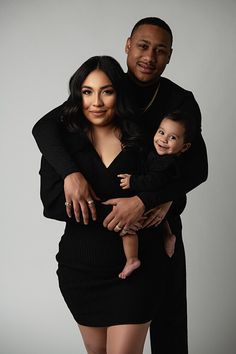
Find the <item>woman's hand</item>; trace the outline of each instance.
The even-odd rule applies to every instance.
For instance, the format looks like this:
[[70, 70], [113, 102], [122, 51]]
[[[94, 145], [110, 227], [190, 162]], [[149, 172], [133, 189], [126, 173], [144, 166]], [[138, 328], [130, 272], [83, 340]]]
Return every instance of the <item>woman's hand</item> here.
[[141, 218], [145, 210], [144, 204], [139, 197], [136, 196], [128, 198], [118, 198], [110, 199], [102, 204], [108, 205], [112, 205], [113, 207], [112, 211], [110, 212], [104, 220], [103, 225], [111, 231], [112, 230], [119, 232], [123, 229], [129, 229], [131, 225], [136, 224]]
[[168, 202], [167, 202], [160, 205], [155, 208], [151, 209], [144, 214], [145, 217], [146, 215], [146, 219], [143, 224], [143, 228], [145, 227], [158, 226], [162, 221], [166, 215], [172, 203], [172, 201]]
[[75, 218], [77, 222], [81, 222], [81, 213], [84, 224], [88, 224], [89, 220], [89, 212], [90, 212], [93, 220], [96, 220], [96, 209], [95, 205], [94, 200], [100, 200], [98, 198], [89, 184], [82, 174], [79, 172], [75, 172], [66, 176], [64, 180], [64, 188], [66, 203], [66, 210], [68, 217], [72, 218], [72, 214], [74, 211]]

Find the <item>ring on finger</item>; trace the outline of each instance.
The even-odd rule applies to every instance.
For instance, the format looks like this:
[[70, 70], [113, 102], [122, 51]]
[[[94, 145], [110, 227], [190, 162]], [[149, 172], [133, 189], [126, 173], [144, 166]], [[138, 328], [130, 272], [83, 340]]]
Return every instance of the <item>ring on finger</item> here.
[[87, 203], [89, 206], [95, 203], [94, 202], [91, 198], [91, 200], [88, 200]]
[[72, 203], [66, 201], [65, 204], [66, 207], [71, 207], [72, 205]]
[[125, 228], [121, 231], [120, 235], [123, 236], [128, 235], [126, 234], [131, 233], [129, 229], [125, 229]]
[[123, 230], [123, 231], [127, 233], [128, 231], [129, 233], [130, 229], [124, 227]]
[[114, 229], [114, 231], [118, 232], [122, 230], [122, 227], [118, 224], [117, 224]]

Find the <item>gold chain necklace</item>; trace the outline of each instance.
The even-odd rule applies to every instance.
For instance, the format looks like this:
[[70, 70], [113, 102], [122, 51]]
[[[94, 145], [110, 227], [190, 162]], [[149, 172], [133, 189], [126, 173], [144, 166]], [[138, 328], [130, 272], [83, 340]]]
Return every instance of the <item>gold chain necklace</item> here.
[[150, 107], [153, 103], [158, 93], [160, 86], [160, 80], [159, 82], [153, 96], [150, 101], [145, 108], [142, 109], [143, 111], [144, 114]]

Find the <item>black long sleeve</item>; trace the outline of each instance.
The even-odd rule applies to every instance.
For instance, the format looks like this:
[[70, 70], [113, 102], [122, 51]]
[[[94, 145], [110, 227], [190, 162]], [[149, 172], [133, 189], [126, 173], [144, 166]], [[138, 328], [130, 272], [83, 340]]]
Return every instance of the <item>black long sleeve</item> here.
[[205, 144], [201, 136], [200, 136], [198, 140], [194, 143], [189, 151], [184, 153], [185, 155], [182, 160], [181, 169], [181, 178], [170, 179], [167, 186], [156, 192], [143, 192], [139, 193], [139, 197], [143, 202], [147, 210], [165, 202], [175, 200], [182, 197], [183, 195], [188, 193], [202, 183], [207, 179], [207, 174], [208, 170], [206, 149]]
[[40, 194], [41, 200], [43, 204], [43, 213], [45, 217], [55, 219], [61, 221], [68, 221], [69, 219], [66, 213], [65, 202], [64, 187], [64, 183], [62, 178], [58, 174], [55, 170], [43, 156], [41, 160], [41, 165], [39, 175], [40, 173]]
[[[65, 206], [64, 183], [62, 178], [49, 163], [43, 155], [41, 159], [40, 176], [40, 195], [43, 206], [43, 215], [48, 218], [53, 219], [60, 221], [71, 222], [76, 222], [73, 214], [71, 219], [67, 215]], [[113, 207], [105, 205], [100, 202], [95, 201], [97, 213], [97, 218], [98, 222], [102, 222], [111, 210]], [[79, 224], [83, 224], [83, 220], [81, 220]]]
[[150, 191], [148, 192], [156, 191], [157, 193], [167, 184], [170, 179], [177, 177], [179, 173], [178, 162], [179, 159], [175, 156], [171, 155], [166, 155], [162, 156], [158, 155], [155, 149], [149, 153], [145, 163], [145, 171], [141, 174], [131, 175], [130, 180], [130, 187], [133, 191], [137, 193], [145, 191]]
[[[161, 78], [161, 84], [158, 96], [150, 109], [143, 115], [141, 120], [136, 122], [140, 124], [142, 131], [146, 134], [146, 139], [152, 142], [152, 138], [161, 120], [164, 115], [177, 109], [182, 110], [196, 119], [198, 134], [190, 150], [184, 154], [185, 158], [181, 173], [181, 178], [170, 182], [167, 187], [157, 193], [149, 192], [140, 192], [138, 195], [143, 202], [147, 210], [166, 201], [175, 200], [187, 193], [202, 183], [207, 179], [208, 172], [207, 155], [205, 143], [201, 135], [201, 114], [197, 103], [192, 93], [181, 88], [166, 78]], [[79, 165], [74, 160], [63, 141], [62, 136], [63, 124], [61, 119], [63, 104], [47, 114], [36, 123], [32, 132], [40, 150], [46, 159], [59, 175], [63, 178], [71, 173], [80, 171]], [[145, 95], [145, 88], [141, 95]]]
[[61, 119], [63, 104], [48, 113], [39, 120], [34, 126], [32, 130], [33, 135], [41, 152], [45, 158], [62, 178], [65, 178], [68, 174], [79, 171], [79, 167], [73, 159], [67, 149], [65, 144], [63, 142], [63, 133], [62, 135], [63, 125]]
[[[190, 149], [183, 154], [181, 173], [180, 172], [181, 177], [170, 181], [167, 186], [157, 193], [149, 192], [145, 192], [139, 193], [139, 197], [143, 202], [147, 210], [167, 201], [177, 200], [187, 193], [195, 188], [206, 180], [208, 175], [208, 166], [206, 146], [201, 134], [201, 113], [198, 105], [192, 93], [181, 88], [170, 81], [170, 80], [163, 78], [161, 84], [163, 89], [160, 95], [159, 100], [153, 108], [145, 118], [145, 125], [148, 118], [150, 122], [149, 134], [154, 133], [160, 121], [164, 115], [177, 109], [192, 117], [195, 121], [196, 125], [196, 136]], [[159, 120], [158, 124], [155, 118]]]

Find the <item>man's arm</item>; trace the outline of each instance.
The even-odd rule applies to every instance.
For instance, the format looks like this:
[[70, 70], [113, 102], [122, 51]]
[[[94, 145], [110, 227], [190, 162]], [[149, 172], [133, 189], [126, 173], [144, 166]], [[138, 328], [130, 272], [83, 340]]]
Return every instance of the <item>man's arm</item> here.
[[208, 163], [206, 146], [201, 133], [201, 113], [198, 105], [192, 93], [186, 91], [181, 100], [179, 99], [179, 103], [175, 102], [173, 104], [169, 109], [174, 110], [178, 109], [194, 120], [196, 128], [195, 140], [193, 141], [190, 149], [181, 156], [181, 169], [180, 178], [170, 180], [166, 186], [162, 190], [157, 193], [145, 192], [137, 194], [143, 202], [147, 210], [167, 201], [177, 200], [195, 188], [206, 180], [208, 175]]
[[128, 198], [125, 201], [113, 199], [110, 205], [117, 205], [104, 221], [104, 225], [110, 229], [114, 228], [114, 224], [122, 221], [123, 224], [130, 225], [139, 214], [134, 211], [137, 210], [149, 210], [163, 203], [174, 201], [182, 200], [186, 193], [187, 193], [202, 183], [207, 179], [208, 171], [208, 166], [206, 146], [201, 134], [201, 115], [199, 107], [192, 93], [185, 91], [184, 95], [181, 93], [177, 99], [175, 94], [170, 98], [171, 102], [167, 100], [164, 111], [166, 113], [176, 110], [181, 110], [195, 119], [196, 127], [196, 137], [189, 151], [185, 152], [181, 172], [181, 178], [170, 181], [161, 191], [156, 192], [141, 192], [135, 197]]
[[67, 150], [66, 145], [63, 139], [63, 132], [64, 128], [63, 117], [63, 104], [48, 113], [37, 122], [33, 128], [32, 133], [42, 154], [47, 161], [61, 177], [64, 181], [64, 186], [65, 200], [72, 205], [72, 211], [68, 203], [66, 210], [69, 217], [73, 212], [78, 222], [79, 222], [81, 218], [80, 214], [82, 213], [82, 217], [85, 224], [87, 224], [89, 220], [89, 215], [91, 212], [92, 219], [96, 220], [96, 211], [95, 204], [88, 204], [88, 202], [97, 198], [95, 194], [83, 176], [79, 171], [79, 166], [73, 159]]
[[32, 130], [32, 133], [42, 154], [50, 164], [62, 178], [64, 178], [71, 173], [79, 171], [78, 166], [68, 152], [63, 142], [62, 131], [63, 127], [62, 118], [63, 104], [48, 113], [39, 120], [34, 126]]
[[61, 221], [65, 221], [70, 220], [66, 212], [65, 203], [66, 199], [65, 198], [63, 186], [63, 179], [59, 176], [55, 170], [48, 162], [43, 156], [41, 160], [41, 165], [39, 175], [40, 173], [40, 194], [41, 200], [43, 204], [44, 210], [43, 208], [43, 213], [45, 217], [50, 218]]
[[201, 136], [196, 140], [188, 151], [184, 153], [180, 166], [180, 177], [175, 179], [171, 179], [165, 187], [156, 193], [147, 192], [143, 192], [138, 195], [143, 202], [147, 210], [158, 205], [164, 203], [171, 200], [177, 200], [187, 193], [195, 188], [202, 183], [207, 179], [208, 171], [207, 155], [206, 150], [205, 144]]

